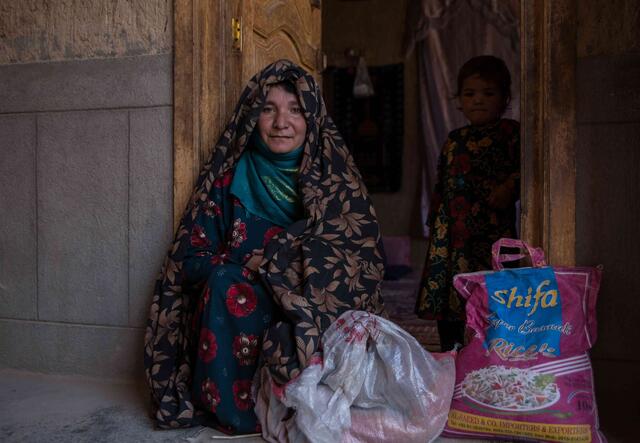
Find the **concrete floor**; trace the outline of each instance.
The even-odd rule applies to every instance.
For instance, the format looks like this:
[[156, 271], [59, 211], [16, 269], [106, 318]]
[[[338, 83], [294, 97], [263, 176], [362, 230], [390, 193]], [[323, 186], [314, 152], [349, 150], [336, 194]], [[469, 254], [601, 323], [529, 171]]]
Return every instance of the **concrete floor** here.
[[[142, 383], [103, 381], [75, 376], [47, 375], [9, 369], [0, 369], [0, 440], [4, 443], [31, 442], [36, 443], [133, 442], [139, 443], [174, 442], [197, 443], [221, 441], [244, 443], [260, 443], [264, 441], [258, 436], [232, 438], [208, 428], [195, 428], [183, 430], [155, 430], [147, 411], [146, 386]], [[439, 443], [454, 443], [459, 440], [439, 439]], [[468, 443], [473, 441], [463, 440]]]
[[[175, 442], [194, 443], [214, 442], [263, 443], [263, 439], [258, 436], [230, 437], [209, 428], [194, 428], [182, 430], [156, 430], [148, 414], [146, 386], [142, 383], [104, 381], [76, 376], [48, 375], [10, 369], [0, 369], [0, 443], [32, 443], [112, 443], [139, 443]], [[472, 443], [480, 440], [464, 440], [439, 438], [435, 443]], [[610, 443], [638, 441], [637, 439], [608, 438]]]
[[[147, 412], [146, 387], [143, 383], [106, 382], [75, 376], [64, 376], [46, 375], [7, 369], [1, 369], [0, 374], [0, 442], [72, 443], [91, 442], [99, 443], [104, 442], [191, 442], [211, 441], [209, 436], [224, 435], [208, 429], [196, 428], [181, 430], [155, 430]], [[248, 443], [263, 442], [261, 438], [244, 438], [233, 441]]]

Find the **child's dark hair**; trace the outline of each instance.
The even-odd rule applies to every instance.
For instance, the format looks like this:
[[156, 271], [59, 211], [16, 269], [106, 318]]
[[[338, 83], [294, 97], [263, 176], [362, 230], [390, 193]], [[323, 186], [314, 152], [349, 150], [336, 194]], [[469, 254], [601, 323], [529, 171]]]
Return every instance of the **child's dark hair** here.
[[457, 79], [457, 91], [455, 97], [460, 97], [464, 80], [472, 76], [477, 75], [485, 81], [491, 81], [496, 83], [505, 102], [505, 109], [511, 99], [511, 78], [510, 73], [504, 61], [497, 57], [490, 55], [483, 55], [470, 58], [460, 69]]

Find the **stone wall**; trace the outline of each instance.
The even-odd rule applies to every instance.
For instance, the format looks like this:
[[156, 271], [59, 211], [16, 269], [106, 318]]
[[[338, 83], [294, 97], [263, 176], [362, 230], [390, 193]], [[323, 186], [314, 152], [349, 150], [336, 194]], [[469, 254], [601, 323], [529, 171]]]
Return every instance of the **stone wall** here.
[[0, 214], [0, 365], [43, 372], [83, 374], [117, 379], [137, 377], [142, 373], [142, 336], [153, 283], [172, 235], [172, 107], [171, 1], [55, 1], [4, 1], [0, 11]]
[[172, 46], [172, 0], [27, 0], [3, 0], [0, 10], [0, 64], [92, 58], [105, 58], [170, 53]]

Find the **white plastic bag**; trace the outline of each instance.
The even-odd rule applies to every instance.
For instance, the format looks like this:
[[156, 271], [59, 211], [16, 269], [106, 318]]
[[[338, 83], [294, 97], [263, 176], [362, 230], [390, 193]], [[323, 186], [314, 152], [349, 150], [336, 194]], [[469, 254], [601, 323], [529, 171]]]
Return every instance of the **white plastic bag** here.
[[412, 336], [390, 321], [363, 311], [347, 311], [324, 334], [322, 340], [323, 353], [295, 379], [283, 387], [273, 383], [266, 368], [262, 368], [256, 402], [256, 412], [262, 425], [263, 437], [269, 441], [310, 442], [430, 442], [440, 434], [445, 424], [453, 392], [455, 376], [455, 362], [451, 354], [441, 354], [438, 360], [422, 348]]
[[374, 95], [374, 91], [373, 87], [368, 71], [364, 58], [365, 57], [359, 57], [358, 62], [356, 69], [356, 75], [354, 81], [353, 92], [354, 97], [359, 98], [366, 98]]

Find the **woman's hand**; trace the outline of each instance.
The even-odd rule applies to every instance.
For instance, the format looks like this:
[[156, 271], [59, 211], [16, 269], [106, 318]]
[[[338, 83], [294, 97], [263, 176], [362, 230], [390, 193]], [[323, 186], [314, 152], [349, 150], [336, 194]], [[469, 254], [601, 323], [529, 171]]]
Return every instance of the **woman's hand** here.
[[257, 249], [252, 252], [251, 258], [243, 265], [252, 271], [257, 272], [258, 269], [261, 262], [263, 258], [263, 250], [261, 249]]

